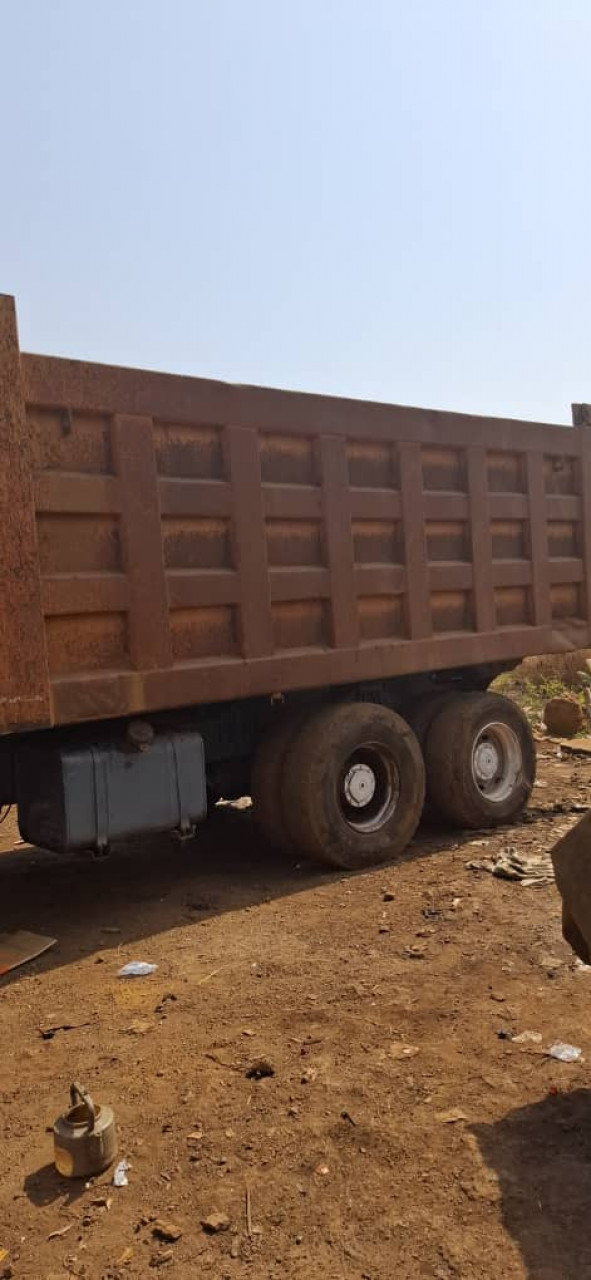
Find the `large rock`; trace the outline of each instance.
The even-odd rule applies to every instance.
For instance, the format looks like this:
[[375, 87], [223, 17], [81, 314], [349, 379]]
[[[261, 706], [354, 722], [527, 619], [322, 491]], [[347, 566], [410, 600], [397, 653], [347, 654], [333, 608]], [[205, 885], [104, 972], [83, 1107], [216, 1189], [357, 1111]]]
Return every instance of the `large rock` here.
[[552, 848], [551, 853], [557, 886], [563, 900], [563, 936], [585, 965], [591, 963], [591, 811]]
[[580, 731], [584, 722], [584, 714], [581, 705], [574, 696], [565, 695], [555, 697], [549, 700], [544, 707], [543, 719], [547, 729], [551, 735], [569, 737]]

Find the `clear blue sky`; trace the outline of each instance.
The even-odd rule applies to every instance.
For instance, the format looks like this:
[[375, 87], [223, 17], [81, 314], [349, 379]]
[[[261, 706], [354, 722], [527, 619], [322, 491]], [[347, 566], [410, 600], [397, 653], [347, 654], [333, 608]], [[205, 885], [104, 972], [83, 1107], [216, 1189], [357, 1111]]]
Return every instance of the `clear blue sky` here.
[[2, 148], [0, 218], [0, 289], [17, 295], [23, 349], [228, 378], [440, 407], [569, 422], [571, 400], [591, 400], [591, 184], [589, 154], [591, 111], [591, 0], [183, 0], [0, 0]]

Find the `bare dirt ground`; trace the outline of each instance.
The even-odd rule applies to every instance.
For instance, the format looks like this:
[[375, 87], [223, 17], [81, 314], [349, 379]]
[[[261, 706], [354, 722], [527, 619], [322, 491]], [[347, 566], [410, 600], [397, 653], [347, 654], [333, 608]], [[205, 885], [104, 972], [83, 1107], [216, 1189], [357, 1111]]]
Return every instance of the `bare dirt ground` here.
[[[0, 988], [2, 1176], [0, 1194], [0, 1274], [23, 1280], [118, 1280], [165, 1275], [235, 1280], [388, 1280], [424, 1277], [505, 1280], [587, 1280], [591, 1275], [588, 1205], [591, 1177], [591, 973], [578, 969], [560, 937], [558, 897], [553, 887], [526, 888], [465, 866], [506, 846], [547, 848], [579, 816], [571, 807], [588, 803], [591, 764], [543, 744], [533, 806], [525, 822], [493, 835], [423, 830], [398, 864], [357, 876], [331, 875], [278, 858], [263, 847], [249, 812], [221, 811], [188, 847], [164, 839], [127, 848], [107, 860], [67, 859], [20, 848], [0, 860], [1, 928], [52, 932], [59, 942], [54, 951], [6, 978]], [[114, 1189], [107, 1173], [87, 1187], [60, 1179], [52, 1166], [51, 1126], [75, 1077], [117, 1112], [120, 1154], [130, 1160], [129, 1187]], [[586, 1061], [565, 1065], [543, 1055], [559, 1038], [581, 1047]], [[116, 973], [129, 958], [158, 963], [153, 977], [124, 981]], [[171, 1220], [182, 1234], [173, 1244], [154, 1237], [155, 1219]], [[214, 1212], [227, 1215], [228, 1228], [208, 1235], [201, 1222]], [[267, 1079], [248, 1079], [247, 1071], [262, 1058], [275, 1070]], [[526, 1030], [542, 1033], [541, 1045], [498, 1037]], [[17, 834], [7, 823], [0, 830], [10, 852]], [[43, 1040], [40, 1027], [71, 1025]]]

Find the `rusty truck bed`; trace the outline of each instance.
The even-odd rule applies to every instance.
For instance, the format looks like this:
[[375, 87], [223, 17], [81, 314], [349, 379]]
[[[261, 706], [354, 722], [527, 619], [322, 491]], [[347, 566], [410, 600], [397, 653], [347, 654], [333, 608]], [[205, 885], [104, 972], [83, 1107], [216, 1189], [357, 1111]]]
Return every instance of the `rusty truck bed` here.
[[505, 660], [588, 645], [591, 577], [591, 430], [479, 417], [235, 385], [19, 353], [14, 301], [0, 297], [0, 728], [2, 732], [267, 693]]

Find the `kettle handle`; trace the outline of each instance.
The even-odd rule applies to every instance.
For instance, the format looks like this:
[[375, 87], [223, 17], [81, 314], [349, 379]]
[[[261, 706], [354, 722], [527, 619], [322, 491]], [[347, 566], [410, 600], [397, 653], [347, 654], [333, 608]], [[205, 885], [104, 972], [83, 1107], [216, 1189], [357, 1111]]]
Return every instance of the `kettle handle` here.
[[85, 1107], [88, 1114], [88, 1126], [90, 1132], [94, 1129], [95, 1121], [95, 1107], [91, 1097], [86, 1089], [79, 1084], [75, 1082], [70, 1086], [70, 1096], [72, 1107], [77, 1106], [77, 1098]]

